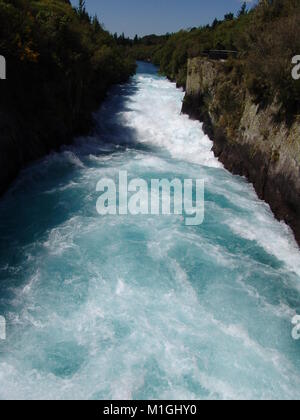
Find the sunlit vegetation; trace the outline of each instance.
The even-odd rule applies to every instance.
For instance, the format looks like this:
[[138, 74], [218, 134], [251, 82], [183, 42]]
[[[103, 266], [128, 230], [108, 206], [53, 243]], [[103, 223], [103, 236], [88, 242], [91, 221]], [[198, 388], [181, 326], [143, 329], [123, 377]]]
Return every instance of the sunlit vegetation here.
[[130, 55], [142, 60], [150, 60], [160, 67], [160, 71], [171, 79], [177, 81], [178, 85], [185, 86], [187, 73], [187, 58], [201, 56], [207, 56], [210, 50], [224, 50], [235, 51], [227, 62], [228, 74], [235, 84], [242, 84], [247, 87], [259, 104], [265, 104], [277, 100], [281, 105], [280, 113], [281, 117], [293, 118], [300, 112], [300, 81], [295, 81], [291, 76], [292, 64], [291, 60], [294, 55], [300, 54], [300, 0], [260, 0], [254, 8], [248, 9], [245, 2], [236, 16], [231, 13], [226, 14], [221, 21], [216, 19], [209, 25], [181, 31], [177, 33], [160, 37], [151, 36], [149, 41], [148, 37], [135, 40], [130, 46], [127, 42]]
[[249, 46], [242, 57], [244, 66], [245, 79], [248, 88], [256, 97], [259, 102], [269, 103], [276, 99], [282, 104], [279, 116], [293, 119], [296, 115], [300, 113], [300, 80], [296, 81], [291, 77], [292, 65], [292, 57], [300, 54], [300, 0], [280, 0], [266, 1], [261, 1], [255, 11], [249, 32], [244, 38], [247, 46]]
[[104, 30], [97, 17], [91, 17], [87, 14], [84, 1], [80, 0], [77, 8], [73, 8], [68, 0], [0, 0], [0, 52], [7, 60], [7, 81], [1, 85], [0, 111], [15, 114], [17, 118], [28, 122], [30, 129], [36, 132], [47, 132], [47, 140], [51, 135], [61, 137], [79, 133], [89, 128], [91, 120], [91, 113], [99, 104], [112, 84], [126, 81], [135, 70], [135, 62], [124, 54], [124, 49], [117, 44], [112, 35]]

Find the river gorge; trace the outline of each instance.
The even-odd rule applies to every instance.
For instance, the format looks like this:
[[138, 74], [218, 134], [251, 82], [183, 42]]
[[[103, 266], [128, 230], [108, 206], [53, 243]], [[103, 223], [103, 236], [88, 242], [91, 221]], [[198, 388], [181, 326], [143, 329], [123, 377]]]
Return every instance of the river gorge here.
[[[158, 73], [151, 64], [140, 63], [137, 74], [127, 83], [114, 88], [95, 116], [97, 126], [93, 135], [77, 139], [75, 143], [32, 164], [24, 170], [0, 202], [0, 315], [6, 318], [8, 336], [0, 344], [0, 399], [263, 399], [300, 399], [299, 343], [292, 338], [292, 319], [300, 310], [300, 253], [292, 232], [288, 226], [276, 220], [268, 205], [258, 198], [252, 185], [244, 178], [229, 173], [212, 153], [212, 140], [202, 131], [202, 124], [181, 114], [184, 92]], [[202, 226], [186, 226], [182, 216], [124, 215], [99, 215], [96, 210], [98, 195], [95, 187], [101, 178], [117, 178], [120, 171], [127, 171], [130, 178], [203, 179], [205, 183], [205, 216]]]

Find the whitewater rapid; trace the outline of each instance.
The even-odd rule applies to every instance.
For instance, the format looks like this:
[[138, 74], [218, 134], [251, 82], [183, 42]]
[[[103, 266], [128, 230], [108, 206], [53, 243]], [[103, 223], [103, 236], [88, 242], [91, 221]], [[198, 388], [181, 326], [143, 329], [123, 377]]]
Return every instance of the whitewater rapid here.
[[[140, 64], [138, 73], [128, 84], [116, 87], [95, 116], [97, 127], [93, 136], [83, 138], [27, 168], [0, 202], [0, 314], [7, 320], [7, 339], [0, 341], [0, 399], [300, 399], [300, 342], [292, 339], [292, 318], [300, 312], [300, 254], [290, 229], [284, 224], [276, 221], [267, 205], [258, 199], [252, 187], [245, 179], [230, 175], [213, 156], [210, 139], [203, 133], [201, 124], [181, 114], [183, 92], [165, 78], [158, 76], [152, 65]], [[127, 171], [131, 178], [205, 179], [205, 220], [201, 226], [186, 227], [181, 216], [98, 216], [96, 184], [103, 177], [116, 178], [120, 170]]]

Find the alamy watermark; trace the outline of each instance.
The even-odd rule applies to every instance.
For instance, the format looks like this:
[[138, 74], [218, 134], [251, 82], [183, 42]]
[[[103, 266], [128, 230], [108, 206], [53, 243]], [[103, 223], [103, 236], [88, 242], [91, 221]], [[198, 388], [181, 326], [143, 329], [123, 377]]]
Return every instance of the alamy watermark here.
[[299, 80], [300, 78], [300, 55], [297, 55], [292, 58], [292, 63], [294, 66], [292, 70], [292, 78], [295, 80]]
[[292, 336], [294, 340], [299, 340], [300, 338], [300, 317], [299, 315], [295, 315], [292, 320], [292, 325], [293, 323], [294, 327], [292, 331]]
[[0, 340], [6, 340], [6, 319], [2, 316], [0, 316]]
[[6, 62], [5, 57], [4, 57], [0, 55], [0, 79], [4, 79], [5, 81], [6, 77]]
[[194, 226], [202, 224], [204, 220], [204, 180], [195, 179], [186, 179], [182, 181], [174, 178], [171, 182], [167, 179], [151, 179], [148, 183], [145, 179], [138, 178], [132, 179], [129, 183], [127, 171], [120, 171], [117, 182], [114, 179], [108, 178], [101, 179], [98, 183], [96, 188], [97, 192], [101, 193], [97, 201], [96, 208], [99, 215], [184, 215], [186, 226]]

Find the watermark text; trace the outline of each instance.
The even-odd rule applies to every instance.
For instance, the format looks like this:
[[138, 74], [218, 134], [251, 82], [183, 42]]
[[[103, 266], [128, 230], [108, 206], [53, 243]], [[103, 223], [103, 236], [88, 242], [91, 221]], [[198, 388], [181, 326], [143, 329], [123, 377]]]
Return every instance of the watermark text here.
[[300, 78], [300, 55], [297, 55], [292, 58], [292, 63], [294, 66], [292, 70], [292, 78], [295, 80], [299, 80]]
[[114, 179], [108, 178], [104, 178], [99, 181], [96, 188], [97, 192], [101, 193], [97, 201], [96, 208], [99, 215], [167, 215], [184, 215], [186, 226], [194, 226], [202, 224], [204, 220], [204, 180], [195, 179], [197, 180], [187, 179], [183, 180], [177, 179], [170, 181], [167, 179], [151, 179], [150, 182], [140, 178], [132, 179], [129, 183], [127, 171], [120, 171], [117, 183]]
[[0, 316], [0, 340], [6, 340], [6, 319], [2, 316]]
[[4, 79], [5, 81], [6, 77], [6, 63], [5, 56], [4, 58], [1, 54], [0, 57], [0, 79]]
[[300, 317], [299, 315], [295, 315], [292, 320], [292, 325], [293, 323], [294, 327], [292, 331], [292, 336], [294, 340], [299, 340], [300, 338]]

